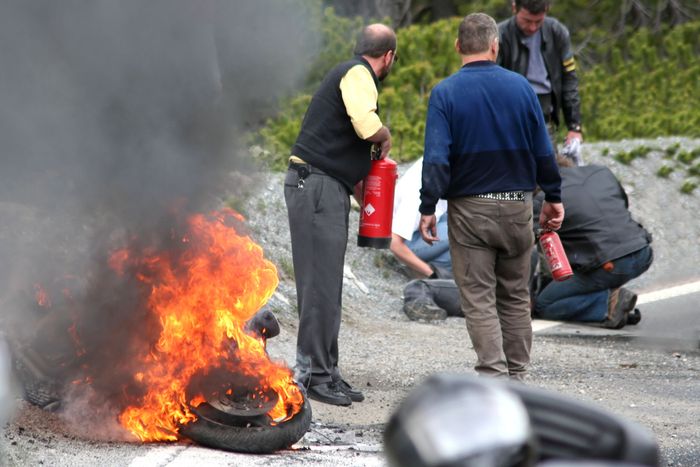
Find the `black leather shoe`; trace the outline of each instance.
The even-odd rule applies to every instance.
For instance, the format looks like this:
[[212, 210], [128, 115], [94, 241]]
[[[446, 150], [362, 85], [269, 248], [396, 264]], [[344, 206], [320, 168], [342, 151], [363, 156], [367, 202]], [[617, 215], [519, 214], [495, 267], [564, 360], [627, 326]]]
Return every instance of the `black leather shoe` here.
[[349, 383], [342, 379], [340, 379], [336, 384], [338, 388], [354, 402], [362, 402], [365, 398], [361, 391], [358, 390], [351, 387]]
[[353, 403], [349, 396], [342, 392], [336, 383], [330, 382], [310, 386], [307, 392], [308, 397], [313, 400], [328, 404], [342, 406], [349, 406]]

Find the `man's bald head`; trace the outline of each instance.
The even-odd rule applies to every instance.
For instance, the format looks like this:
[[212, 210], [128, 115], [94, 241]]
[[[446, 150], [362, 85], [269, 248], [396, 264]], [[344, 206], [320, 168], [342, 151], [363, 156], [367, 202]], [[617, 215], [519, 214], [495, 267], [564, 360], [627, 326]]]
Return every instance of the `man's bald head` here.
[[389, 51], [396, 51], [397, 44], [395, 32], [390, 27], [380, 23], [375, 23], [364, 27], [357, 38], [356, 45], [354, 51], [354, 55], [363, 55], [375, 58], [380, 57]]

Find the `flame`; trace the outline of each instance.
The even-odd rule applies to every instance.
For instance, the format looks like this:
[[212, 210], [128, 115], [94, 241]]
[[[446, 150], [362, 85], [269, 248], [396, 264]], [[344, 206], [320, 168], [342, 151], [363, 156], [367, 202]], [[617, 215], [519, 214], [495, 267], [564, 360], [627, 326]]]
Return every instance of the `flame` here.
[[37, 283], [34, 284], [35, 294], [35, 299], [37, 304], [41, 307], [48, 308], [52, 307], [50, 298], [48, 294], [41, 284]]
[[188, 233], [179, 239], [179, 252], [151, 252], [139, 255], [127, 248], [116, 251], [111, 255], [109, 266], [119, 274], [133, 274], [148, 290], [148, 310], [157, 316], [161, 329], [152, 347], [143, 351], [134, 366], [133, 383], [143, 389], [143, 393], [120, 413], [119, 422], [142, 441], [173, 441], [178, 439], [178, 426], [196, 421], [196, 416], [190, 409], [206, 401], [206, 393], [187, 394], [192, 378], [217, 368], [255, 379], [261, 392], [272, 390], [277, 394], [277, 402], [268, 414], [273, 424], [290, 418], [302, 408], [303, 396], [293, 381], [291, 370], [282, 364], [271, 361], [265, 350], [264, 341], [246, 333], [243, 325], [268, 301], [278, 284], [277, 271], [272, 263], [264, 259], [262, 249], [247, 236], [239, 235], [231, 224], [244, 219], [229, 208], [206, 215], [194, 215], [188, 221]]

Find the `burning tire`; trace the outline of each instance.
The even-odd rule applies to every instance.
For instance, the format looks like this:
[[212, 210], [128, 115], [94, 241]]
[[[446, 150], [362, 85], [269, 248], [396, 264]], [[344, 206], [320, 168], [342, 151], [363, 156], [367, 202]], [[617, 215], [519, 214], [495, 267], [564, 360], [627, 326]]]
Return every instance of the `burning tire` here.
[[180, 434], [198, 443], [210, 447], [230, 451], [259, 454], [264, 454], [287, 448], [302, 438], [309, 428], [312, 416], [312, 410], [306, 399], [301, 410], [290, 419], [275, 425], [270, 425], [269, 417], [265, 415], [249, 416], [234, 416], [229, 413], [221, 411], [206, 402], [193, 410], [199, 416], [196, 421], [180, 427]]

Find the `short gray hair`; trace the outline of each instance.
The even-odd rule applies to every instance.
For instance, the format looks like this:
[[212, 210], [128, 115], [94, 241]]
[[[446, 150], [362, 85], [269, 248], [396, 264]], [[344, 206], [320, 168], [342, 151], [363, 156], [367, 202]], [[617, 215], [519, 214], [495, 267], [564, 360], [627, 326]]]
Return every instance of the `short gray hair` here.
[[460, 52], [464, 55], [471, 55], [488, 51], [494, 39], [499, 37], [498, 27], [494, 19], [488, 15], [483, 13], [473, 13], [466, 16], [462, 21], [459, 27], [458, 43]]

